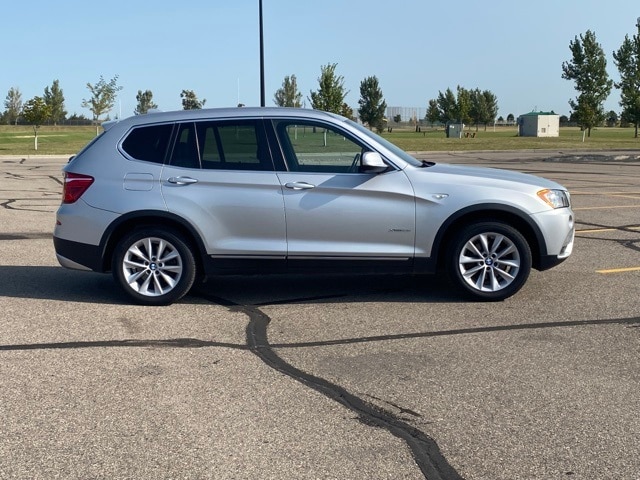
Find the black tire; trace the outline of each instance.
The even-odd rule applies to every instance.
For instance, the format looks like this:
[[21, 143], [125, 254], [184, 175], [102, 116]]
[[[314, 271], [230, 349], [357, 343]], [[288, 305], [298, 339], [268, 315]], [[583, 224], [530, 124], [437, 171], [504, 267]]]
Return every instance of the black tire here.
[[488, 301], [498, 301], [506, 299], [520, 290], [525, 283], [531, 271], [532, 257], [530, 247], [521, 233], [509, 225], [496, 221], [488, 221], [472, 224], [462, 229], [456, 234], [447, 251], [447, 271], [453, 284], [474, 299]]
[[147, 228], [137, 230], [121, 239], [116, 246], [112, 261], [112, 272], [115, 279], [129, 296], [133, 298], [137, 303], [145, 305], [167, 305], [175, 302], [188, 293], [194, 282], [196, 274], [196, 266], [193, 253], [186, 242], [179, 234], [154, 228]]

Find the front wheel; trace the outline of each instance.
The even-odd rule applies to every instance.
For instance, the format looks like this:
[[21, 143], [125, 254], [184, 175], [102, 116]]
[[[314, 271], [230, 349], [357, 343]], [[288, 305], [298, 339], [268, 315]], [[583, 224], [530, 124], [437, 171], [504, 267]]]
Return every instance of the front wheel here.
[[194, 256], [186, 242], [178, 234], [150, 228], [136, 231], [121, 240], [114, 251], [112, 270], [114, 277], [124, 290], [130, 296], [138, 303], [146, 305], [168, 305], [182, 298], [190, 289], [194, 283], [196, 271]]
[[530, 273], [532, 260], [530, 248], [523, 236], [515, 229], [500, 222], [482, 222], [465, 227], [456, 235], [448, 251], [447, 258], [449, 275], [454, 284], [475, 298], [487, 301], [499, 301], [514, 295], [525, 283]]

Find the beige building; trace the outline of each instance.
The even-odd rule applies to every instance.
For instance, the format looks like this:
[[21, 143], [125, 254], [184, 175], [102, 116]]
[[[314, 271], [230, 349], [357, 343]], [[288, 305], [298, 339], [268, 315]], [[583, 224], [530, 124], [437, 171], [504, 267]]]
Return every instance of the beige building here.
[[519, 136], [536, 137], [559, 137], [559, 116], [553, 112], [535, 112], [531, 112], [518, 117], [518, 132]]

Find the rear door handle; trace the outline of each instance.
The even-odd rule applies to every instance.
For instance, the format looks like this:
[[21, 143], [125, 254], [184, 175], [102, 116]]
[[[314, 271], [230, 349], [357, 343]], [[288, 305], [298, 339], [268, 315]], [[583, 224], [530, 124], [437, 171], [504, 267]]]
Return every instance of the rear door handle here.
[[305, 182], [290, 182], [285, 184], [285, 187], [289, 189], [298, 190], [312, 189], [316, 186]]
[[170, 177], [168, 180], [169, 183], [177, 185], [185, 185], [194, 184], [198, 182], [198, 180], [190, 177], [186, 177], [180, 176], [178, 177]]

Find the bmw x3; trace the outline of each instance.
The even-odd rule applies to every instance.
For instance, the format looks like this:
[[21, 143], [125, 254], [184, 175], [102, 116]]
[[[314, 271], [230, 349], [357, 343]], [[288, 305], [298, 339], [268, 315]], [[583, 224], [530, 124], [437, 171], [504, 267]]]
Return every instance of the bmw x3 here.
[[418, 160], [361, 125], [340, 116], [308, 109], [266, 108], [233, 108], [149, 113], [103, 124], [104, 131], [63, 167], [64, 185], [54, 233], [54, 244], [59, 264], [68, 268], [110, 273], [135, 302], [150, 305], [166, 305], [181, 299], [197, 283], [212, 275], [284, 273], [390, 273], [413, 274], [446, 273], [455, 287], [477, 300], [500, 301], [514, 294], [525, 284], [532, 268], [542, 271], [558, 264], [571, 255], [574, 239], [574, 219], [568, 191], [557, 183], [534, 176], [503, 170], [450, 165]]

